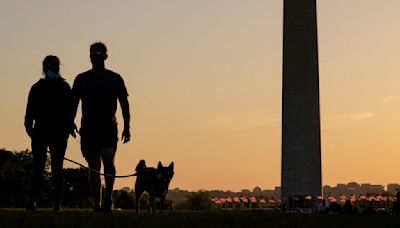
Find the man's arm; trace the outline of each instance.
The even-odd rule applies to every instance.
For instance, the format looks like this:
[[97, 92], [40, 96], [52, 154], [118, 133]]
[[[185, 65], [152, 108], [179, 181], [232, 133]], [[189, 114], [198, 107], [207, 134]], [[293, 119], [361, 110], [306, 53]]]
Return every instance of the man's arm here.
[[130, 141], [130, 136], [131, 138], [130, 131], [130, 114], [129, 103], [127, 97], [128, 97], [128, 93], [124, 82], [121, 76], [118, 75], [118, 82], [117, 89], [118, 87], [118, 92], [117, 96], [120, 103], [122, 113], [124, 121], [124, 129], [122, 135], [122, 139], [123, 143], [126, 143]]
[[[79, 86], [79, 84], [77, 81], [77, 77], [74, 81], [72, 89], [72, 101], [71, 112], [70, 117], [73, 124], [76, 116], [77, 111], [79, 104], [79, 102], [81, 98]], [[75, 123], [74, 125], [75, 130], [76, 128]]]
[[[68, 108], [67, 115], [68, 133], [75, 138], [76, 138], [75, 130], [77, 129], [76, 125], [75, 125], [74, 121], [76, 114], [77, 110], [76, 112], [77, 107], [75, 103], [76, 103], [75, 98], [69, 85], [66, 82], [66, 88], [67, 104]], [[79, 105], [79, 100], [78, 103]]]
[[127, 97], [128, 96], [123, 96], [119, 97], [119, 100], [121, 108], [124, 121], [124, 129], [122, 135], [122, 139], [123, 143], [126, 143], [130, 141], [130, 136], [131, 138], [130, 131], [130, 114], [129, 103]]

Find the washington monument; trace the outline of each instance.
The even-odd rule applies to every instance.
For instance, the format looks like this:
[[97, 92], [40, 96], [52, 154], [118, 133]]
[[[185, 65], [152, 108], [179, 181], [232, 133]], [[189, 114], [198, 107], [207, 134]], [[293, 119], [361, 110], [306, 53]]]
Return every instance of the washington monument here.
[[319, 97], [319, 81], [318, 58], [317, 29], [316, 4], [316, 0], [284, 0], [283, 58], [282, 136], [282, 175], [281, 179], [282, 193], [282, 202], [288, 202], [291, 207], [294, 200], [303, 199], [307, 195], [311, 195], [314, 200], [321, 194], [321, 151]]

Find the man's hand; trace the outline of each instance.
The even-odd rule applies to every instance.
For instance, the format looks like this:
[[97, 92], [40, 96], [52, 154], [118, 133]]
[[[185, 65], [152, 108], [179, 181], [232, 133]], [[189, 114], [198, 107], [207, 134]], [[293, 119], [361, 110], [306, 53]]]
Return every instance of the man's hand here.
[[126, 143], [130, 141], [130, 137], [131, 137], [129, 130], [124, 129], [123, 133], [122, 134], [122, 139], [123, 143]]
[[77, 127], [74, 123], [70, 129], [69, 134], [74, 138], [76, 138], [76, 133], [74, 132], [78, 132], [78, 131]]

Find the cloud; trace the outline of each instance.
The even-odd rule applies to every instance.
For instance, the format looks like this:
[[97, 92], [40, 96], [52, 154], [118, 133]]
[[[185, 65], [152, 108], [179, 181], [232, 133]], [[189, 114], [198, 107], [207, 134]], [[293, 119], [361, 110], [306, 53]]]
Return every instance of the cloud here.
[[352, 123], [361, 121], [369, 119], [375, 116], [375, 114], [370, 112], [364, 112], [360, 113], [354, 113], [348, 114], [348, 122]]
[[344, 113], [332, 115], [328, 115], [325, 119], [323, 116], [322, 122], [322, 126], [327, 127], [333, 127], [351, 124], [363, 121], [365, 121], [372, 118], [376, 116], [374, 113], [370, 112], [358, 112], [356, 113]]
[[219, 118], [216, 122], [223, 125], [224, 126], [229, 128], [238, 130], [258, 128], [264, 127], [269, 125], [272, 124], [279, 122], [280, 120], [279, 118], [269, 117], [264, 117], [258, 116], [258, 117], [250, 115], [239, 115], [235, 116], [226, 116]]
[[397, 97], [391, 96], [389, 96], [385, 98], [384, 97], [383, 104], [386, 104], [393, 101], [397, 100]]

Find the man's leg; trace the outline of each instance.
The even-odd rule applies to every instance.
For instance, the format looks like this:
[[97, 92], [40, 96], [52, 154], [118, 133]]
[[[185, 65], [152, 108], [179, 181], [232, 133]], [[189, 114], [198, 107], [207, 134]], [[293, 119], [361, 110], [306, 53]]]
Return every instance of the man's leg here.
[[[104, 173], [107, 174], [105, 177], [105, 184], [106, 186], [104, 206], [105, 211], [111, 211], [112, 199], [112, 194], [115, 177], [114, 176], [116, 172], [115, 166], [114, 164], [114, 160], [116, 149], [117, 148], [103, 148], [101, 152], [101, 158], [103, 162], [104, 166]], [[113, 175], [111, 176], [107, 176], [109, 175]]]
[[[94, 203], [94, 207], [95, 211], [96, 211], [101, 209], [100, 205], [101, 195], [101, 183], [100, 174], [96, 173], [97, 172], [90, 171], [89, 178], [89, 183], [92, 196]], [[88, 162], [89, 168], [97, 171], [100, 172], [101, 166], [101, 162], [100, 155], [96, 153], [92, 152], [90, 153], [92, 154], [87, 154], [85, 157], [86, 161]]]
[[52, 179], [54, 190], [54, 198], [55, 202], [54, 206], [54, 210], [59, 211], [61, 208], [61, 202], [63, 190], [63, 164], [67, 143], [68, 137], [59, 137], [61, 138], [55, 140], [50, 144], [51, 164]]
[[42, 140], [41, 140], [39, 136], [37, 136], [32, 140], [32, 144], [33, 166], [33, 173], [31, 181], [31, 187], [30, 198], [31, 198], [26, 207], [26, 209], [31, 210], [35, 210], [36, 208], [36, 203], [35, 201], [39, 198], [45, 165], [47, 158], [47, 144]]

